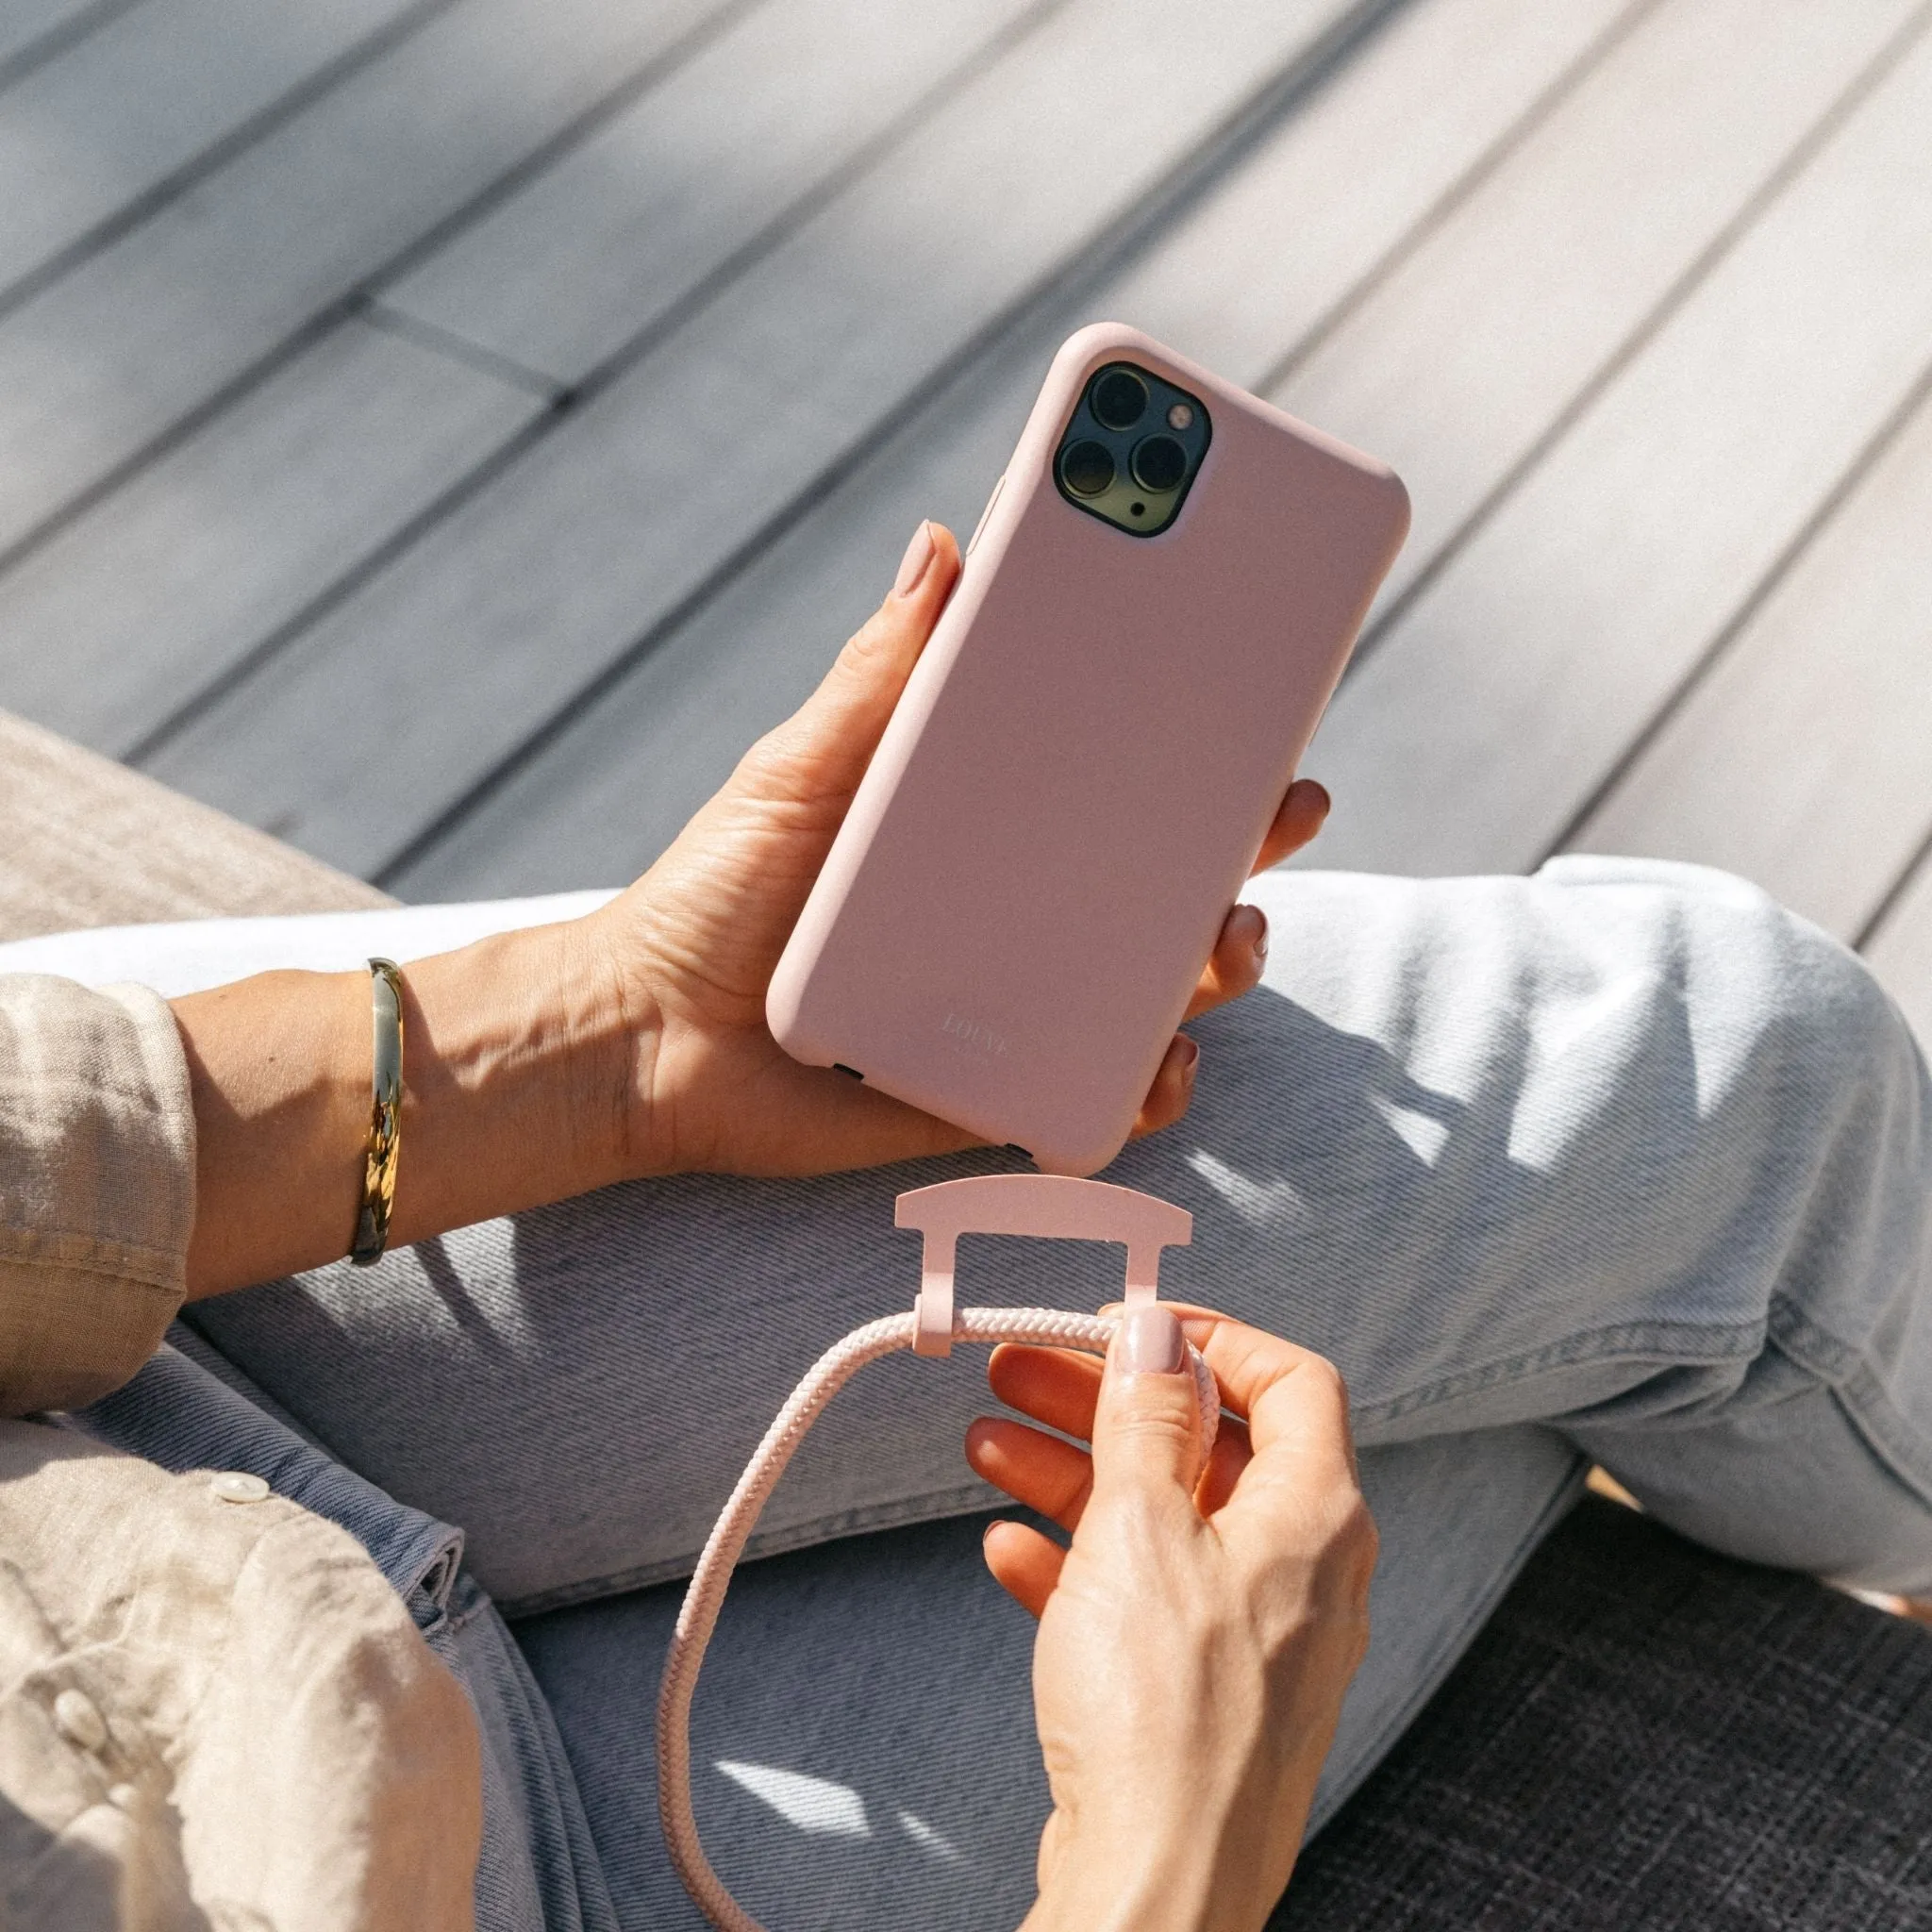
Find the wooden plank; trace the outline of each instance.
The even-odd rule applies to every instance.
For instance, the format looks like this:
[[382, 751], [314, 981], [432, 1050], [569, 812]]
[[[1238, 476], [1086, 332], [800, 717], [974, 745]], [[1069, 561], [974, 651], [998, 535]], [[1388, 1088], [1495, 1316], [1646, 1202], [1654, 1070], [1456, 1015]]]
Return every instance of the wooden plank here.
[[[725, 775], [747, 742], [786, 714], [810, 690], [839, 641], [875, 602], [916, 518], [933, 513], [966, 536], [1010, 446], [1055, 344], [1074, 325], [1096, 314], [1124, 315], [1242, 382], [1252, 382], [1364, 277], [1510, 129], [1519, 115], [1580, 60], [1621, 14], [1617, 4], [1548, 8], [1537, 0], [1431, 0], [1403, 13], [1372, 46], [1301, 107], [1139, 257], [1067, 302], [941, 393], [876, 456], [457, 830], [400, 877], [405, 896], [433, 898], [509, 890], [509, 880], [620, 880], [641, 870]], [[1465, 76], [1456, 89], [1440, 84], [1445, 71]]]
[[902, 9], [882, 32], [875, 0], [773, 0], [736, 24], [670, 79], [383, 293], [384, 303], [565, 383], [574, 382], [666, 315], [792, 204], [843, 166], [903, 115], [925, 112], [927, 92], [1027, 16], [1040, 17], [1039, 0], [958, 0], [950, 6]]
[[[844, 461], [1087, 241], [1124, 215], [1340, 16], [1339, 0], [1259, 1], [1178, 13], [1154, 0], [1060, 13], [920, 125], [892, 156], [806, 223], [625, 377], [581, 409], [406, 558], [162, 752], [150, 768], [257, 823], [284, 823], [294, 841], [368, 876], [527, 731], [533, 712], [592, 676], [784, 518], [807, 508]], [[1127, 102], [1160, 94], [1158, 118], [1092, 112], [1100, 75]], [[388, 695], [379, 708], [348, 702], [375, 677]]]
[[1753, 193], [1913, 11], [1913, 0], [1856, 0], [1823, 9], [1808, 0], [1677, 0], [1650, 13], [1463, 205], [1453, 210], [1316, 344], [1292, 356], [1274, 399], [1391, 460], [1408, 484], [1415, 510], [1411, 537], [1382, 594], [1382, 610], [1395, 602], [1750, 202]]
[[1691, 859], [1740, 873], [1841, 939], [1856, 939], [1911, 861], [1932, 816], [1932, 399], [1923, 400], [1868, 474], [1650, 741], [1574, 842], [1578, 849]]
[[131, 460], [242, 374], [569, 125], [625, 75], [672, 45], [720, 0], [663, 0], [648, 8], [591, 0], [466, 0], [166, 208], [0, 321], [0, 552]]
[[[1241, 169], [1213, 198], [1211, 218], [1195, 217], [1162, 246], [1171, 265], [1162, 275], [1129, 275], [1095, 300], [1141, 318], [1234, 372], [1256, 375], [1278, 352], [1283, 331], [1306, 325], [1405, 230], [1445, 182], [1469, 164], [1516, 110], [1587, 46], [1624, 0], [1550, 9], [1528, 0], [1438, 0], [1405, 14], [1374, 54], [1298, 112], [1267, 146], [1268, 166]], [[767, 660], [735, 687], [737, 708], [715, 698], [662, 735], [661, 756], [650, 759], [649, 793], [670, 812], [730, 763], [738, 749], [782, 710], [800, 643], [815, 664], [820, 637], [793, 621], [770, 635], [758, 628], [757, 650], [786, 659], [781, 676]], [[192, 684], [180, 642], [215, 628], [196, 610], [192, 625], [142, 641], [142, 689], [174, 704]], [[702, 173], [691, 157], [671, 149], [662, 158], [675, 242], [681, 208], [700, 196]], [[63, 570], [76, 580], [113, 584], [120, 546], [75, 545], [64, 552]], [[104, 740], [94, 716], [60, 711], [64, 726], [125, 754], [140, 734], [104, 667], [116, 708], [115, 736]], [[967, 454], [946, 466], [963, 511], [1004, 450], [983, 459]], [[225, 531], [253, 529], [254, 510], [202, 491], [204, 512]], [[652, 838], [634, 800], [629, 814], [591, 825], [589, 852], [608, 837]], [[30, 655], [42, 626], [12, 623], [0, 587], [0, 653], [11, 629]], [[379, 488], [386, 463], [421, 453], [401, 446], [391, 459], [372, 442], [366, 488]], [[1024, 389], [1037, 379], [1037, 350], [1024, 344], [1008, 359]], [[212, 426], [206, 443], [246, 431], [246, 408]], [[251, 493], [255, 461], [238, 459], [227, 472]], [[1444, 91], [1438, 79], [1444, 70], [1469, 73], [1470, 86]], [[354, 474], [339, 465], [333, 487], [339, 495], [359, 488]], [[737, 658], [754, 632], [725, 637], [718, 648]], [[626, 251], [645, 258], [656, 246], [647, 233], [628, 238]], [[845, 59], [841, 38], [818, 35], [834, 65]], [[1009, 440], [1011, 409], [995, 409], [996, 435]], [[1328, 192], [1339, 171], [1351, 182], [1345, 197]], [[831, 76], [806, 65], [804, 79], [826, 87]], [[570, 170], [569, 159], [540, 178], [538, 188]], [[852, 571], [848, 590], [870, 580], [867, 569]], [[302, 597], [320, 589], [295, 572]]]
[[253, 0], [154, 0], [94, 31], [68, 52], [0, 95], [0, 176], [9, 190], [0, 200], [0, 305], [12, 298], [20, 283], [247, 125], [407, 9], [408, 0], [307, 0], [298, 8], [263, 8]]
[[1432, 874], [1533, 866], [1784, 550], [1917, 376], [1932, 329], [1932, 45], [1923, 33], [1741, 240], [1459, 547], [1341, 691], [1308, 763], [1334, 786], [1340, 807], [1319, 851], [1325, 865]]
[[161, 718], [305, 608], [358, 557], [375, 550], [459, 475], [545, 408], [539, 398], [357, 321], [340, 328], [0, 579], [0, 702], [109, 755], [121, 756]]
[[[1504, 0], [1433, 0], [1406, 9], [1345, 71], [1302, 106], [1202, 202], [1099, 289], [1080, 292], [1065, 315], [1120, 314], [1250, 388], [1261, 385], [1287, 347], [1307, 342], [1357, 289], [1371, 283], [1509, 149], [1523, 123], [1582, 84], [1608, 48], [1648, 12], [1656, 0], [1591, 0], [1558, 8]], [[1040, 353], [1048, 353], [1058, 337], [1039, 331]]]
[[[93, 746], [124, 757], [315, 600], [356, 575], [384, 538], [501, 449], [536, 413], [535, 405], [446, 359], [431, 370], [421, 350], [372, 347], [359, 322], [349, 328], [350, 352], [312, 354], [216, 418], [180, 452], [171, 452], [0, 579], [0, 699]], [[709, 192], [718, 158], [706, 142], [660, 145], [651, 192], [640, 197], [662, 226], [631, 225], [621, 238], [625, 275], [641, 262], [670, 297], [715, 272], [754, 229], [840, 162], [839, 145], [808, 122], [805, 148], [783, 152], [759, 184], [763, 206], [747, 190], [724, 208]], [[903, 55], [867, 66], [847, 53], [861, 22], [843, 0], [786, 0], [754, 14], [640, 101], [625, 122], [738, 46], [739, 32], [775, 17], [778, 49], [792, 57], [791, 85], [831, 103], [838, 124], [860, 141], [961, 54], [957, 34], [908, 33]], [[706, 115], [763, 153], [774, 132], [729, 116], [714, 73], [700, 90]], [[1017, 0], [943, 9], [944, 19], [984, 37], [1018, 13]], [[897, 84], [854, 94], [840, 77], [849, 66]], [[536, 178], [541, 185], [573, 171], [574, 155]], [[173, 516], [168, 506], [192, 500], [192, 520]], [[682, 109], [665, 118], [688, 129]]]
[[1932, 1057], [1932, 852], [1928, 852], [1873, 938], [1867, 943], [1864, 954], [1878, 978], [1903, 1008], [1925, 1052]]
[[[1206, 223], [1162, 250], [1138, 287], [1098, 306], [1136, 316], [1245, 380], [1311, 329], [1317, 340], [1292, 356], [1287, 404], [1396, 459], [1419, 498], [1410, 558], [1425, 558], [1644, 317], [1907, 14], [1899, 0], [1824, 15], [1801, 1], [1699, 0], [1641, 16], [1484, 177], [1353, 301], [1343, 301], [1354, 277], [1306, 283], [1320, 300], [1296, 302], [1283, 286], [1322, 236], [1321, 212], [1347, 224], [1377, 177], [1358, 145], [1326, 177], [1348, 181], [1348, 194], [1325, 197], [1255, 162], [1243, 174], [1256, 184], [1232, 221]], [[545, 864], [587, 861], [625, 823], [605, 817], [598, 834], [558, 797], [539, 805], [520, 784], [516, 811], [495, 811], [457, 840], [447, 865], [419, 865], [404, 875], [407, 891], [451, 890], [457, 877], [493, 876], [491, 844], [503, 841], [505, 877], [541, 876]], [[676, 729], [637, 782], [652, 793], [668, 781], [666, 809], [650, 814], [650, 834], [661, 837], [728, 766], [725, 747], [751, 735], [744, 702], [764, 689], [750, 675], [719, 683], [736, 694], [714, 726], [702, 720], [704, 676], [679, 668]], [[575, 741], [556, 753], [564, 787], [595, 789], [597, 767]], [[658, 741], [642, 705], [629, 708], [632, 741]], [[1491, 48], [1520, 44], [1503, 22], [1488, 20]], [[582, 838], [550, 838], [544, 821], [554, 811]], [[1480, 58], [1442, 61], [1437, 71], [1482, 71]], [[1748, 39], [1755, 58], [1740, 64], [1734, 50]], [[1535, 99], [1526, 75], [1514, 100]]]

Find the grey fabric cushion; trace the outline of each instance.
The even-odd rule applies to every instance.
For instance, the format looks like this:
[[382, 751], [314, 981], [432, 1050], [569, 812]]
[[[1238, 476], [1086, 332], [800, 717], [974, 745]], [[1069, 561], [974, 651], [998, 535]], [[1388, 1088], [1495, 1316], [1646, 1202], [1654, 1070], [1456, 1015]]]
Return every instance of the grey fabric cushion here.
[[1587, 1498], [1538, 1553], [1475, 1644], [1387, 1762], [1306, 1853], [1270, 1932], [1873, 1932], [1932, 1924], [1932, 1635], [1804, 1578], [1721, 1559], [1615, 1505]]

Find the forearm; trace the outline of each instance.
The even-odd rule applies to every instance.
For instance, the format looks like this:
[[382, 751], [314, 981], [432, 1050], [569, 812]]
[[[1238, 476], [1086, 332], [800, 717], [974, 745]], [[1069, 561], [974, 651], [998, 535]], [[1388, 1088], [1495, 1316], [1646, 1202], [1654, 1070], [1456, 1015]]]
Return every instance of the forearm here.
[[[589, 924], [573, 923], [512, 933], [409, 966], [404, 973], [405, 1084], [397, 1190], [389, 1236], [391, 1246], [607, 1185], [630, 1172], [635, 1096], [646, 1088], [653, 1017], [625, 1010], [601, 939]], [[189, 1297], [206, 1296], [339, 1258], [347, 1251], [359, 1205], [371, 1109], [372, 1021], [369, 974], [273, 973], [172, 1003], [189, 1063], [197, 1135], [195, 1220], [188, 1258]]]

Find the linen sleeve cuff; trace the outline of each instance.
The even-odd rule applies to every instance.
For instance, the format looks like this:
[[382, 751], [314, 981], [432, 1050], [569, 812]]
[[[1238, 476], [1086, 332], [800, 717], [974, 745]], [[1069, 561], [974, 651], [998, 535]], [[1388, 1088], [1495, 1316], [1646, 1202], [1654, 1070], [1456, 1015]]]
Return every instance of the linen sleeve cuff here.
[[195, 1132], [187, 1064], [172, 1012], [158, 994], [136, 985], [92, 990], [49, 974], [0, 975], [0, 1413], [10, 1415], [81, 1406], [128, 1379], [154, 1350], [184, 1297], [187, 1250], [194, 1217]]

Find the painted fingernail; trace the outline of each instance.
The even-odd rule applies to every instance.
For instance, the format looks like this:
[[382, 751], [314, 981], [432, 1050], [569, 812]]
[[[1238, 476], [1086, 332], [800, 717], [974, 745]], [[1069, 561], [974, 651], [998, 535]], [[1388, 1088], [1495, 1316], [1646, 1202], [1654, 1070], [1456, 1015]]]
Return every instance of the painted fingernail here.
[[1137, 1305], [1126, 1311], [1121, 1325], [1119, 1342], [1121, 1367], [1129, 1374], [1178, 1374], [1185, 1360], [1185, 1338], [1178, 1319], [1167, 1306], [1155, 1302]]
[[928, 522], [922, 522], [914, 533], [903, 557], [892, 589], [892, 594], [902, 598], [909, 595], [918, 588], [930, 565], [936, 553], [931, 525]]

